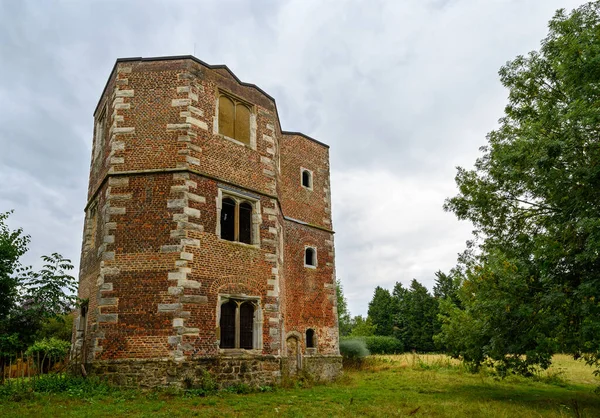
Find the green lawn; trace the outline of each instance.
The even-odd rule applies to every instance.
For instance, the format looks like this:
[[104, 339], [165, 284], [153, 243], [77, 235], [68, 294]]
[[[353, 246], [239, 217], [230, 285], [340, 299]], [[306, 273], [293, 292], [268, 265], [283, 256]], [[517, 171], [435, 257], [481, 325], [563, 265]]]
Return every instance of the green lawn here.
[[344, 377], [334, 384], [304, 388], [278, 389], [273, 392], [242, 395], [226, 393], [204, 397], [190, 397], [164, 392], [150, 392], [124, 391], [111, 395], [99, 395], [83, 399], [75, 395], [36, 395], [33, 399], [17, 402], [4, 400], [0, 408], [0, 416], [84, 417], [91, 416], [113, 417], [122, 416], [134, 417], [151, 416], [161, 417], [216, 416], [288, 416], [292, 417], [315, 416], [371, 416], [484, 417], [600, 417], [600, 394], [593, 393], [600, 380], [592, 375], [592, 369], [565, 356], [557, 356], [552, 368], [535, 379], [509, 378], [500, 381], [485, 373], [469, 374], [458, 363], [443, 356], [424, 356], [400, 355], [396, 356], [372, 356], [363, 371], [347, 370]]

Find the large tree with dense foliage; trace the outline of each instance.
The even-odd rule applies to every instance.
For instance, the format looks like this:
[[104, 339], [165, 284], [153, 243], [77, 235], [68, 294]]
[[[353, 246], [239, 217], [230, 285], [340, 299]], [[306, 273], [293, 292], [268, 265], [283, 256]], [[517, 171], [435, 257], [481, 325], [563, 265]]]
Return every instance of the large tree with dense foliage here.
[[476, 363], [489, 359], [499, 362], [502, 367], [528, 373], [534, 365], [548, 366], [552, 353], [559, 349], [585, 356], [589, 363], [598, 365], [600, 354], [600, 2], [596, 1], [582, 6], [570, 13], [559, 10], [549, 24], [549, 32], [540, 49], [507, 63], [500, 71], [501, 82], [509, 91], [508, 103], [498, 129], [490, 133], [473, 170], [459, 168], [456, 179], [460, 194], [446, 201], [445, 208], [476, 225], [476, 245], [472, 245], [463, 256], [460, 268], [463, 283], [459, 294], [463, 309], [448, 303], [444, 309], [446, 315], [441, 338], [453, 353]]

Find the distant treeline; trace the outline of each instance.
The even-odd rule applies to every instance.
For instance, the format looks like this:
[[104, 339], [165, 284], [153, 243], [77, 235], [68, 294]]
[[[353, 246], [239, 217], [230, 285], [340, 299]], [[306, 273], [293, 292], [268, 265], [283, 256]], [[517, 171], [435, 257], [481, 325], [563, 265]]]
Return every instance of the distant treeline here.
[[368, 313], [366, 318], [359, 315], [351, 318], [341, 285], [338, 281], [338, 308], [340, 332], [341, 337], [360, 337], [381, 336], [392, 337], [398, 340], [405, 351], [429, 352], [445, 350], [441, 342], [436, 343], [434, 336], [440, 332], [441, 326], [438, 317], [441, 301], [446, 300], [454, 304], [459, 304], [457, 296], [458, 285], [451, 276], [438, 271], [432, 294], [414, 278], [408, 288], [397, 282], [391, 292], [379, 286], [375, 288], [373, 297], [369, 304]]

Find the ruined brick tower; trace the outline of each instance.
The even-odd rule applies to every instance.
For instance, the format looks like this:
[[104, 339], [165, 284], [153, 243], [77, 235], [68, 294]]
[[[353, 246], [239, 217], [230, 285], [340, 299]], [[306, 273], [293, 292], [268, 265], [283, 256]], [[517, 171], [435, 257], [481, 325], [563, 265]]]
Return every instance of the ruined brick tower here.
[[331, 217], [328, 146], [300, 133], [281, 131], [275, 100], [255, 85], [241, 82], [226, 66], [211, 66], [191, 56], [117, 59], [94, 114], [95, 124], [79, 282], [79, 297], [85, 300], [75, 325], [74, 349], [89, 373], [103, 375], [120, 384], [149, 386], [191, 384], [207, 370], [222, 384], [241, 382], [271, 384], [302, 369], [320, 379], [330, 379], [341, 373], [336, 306], [333, 235]]

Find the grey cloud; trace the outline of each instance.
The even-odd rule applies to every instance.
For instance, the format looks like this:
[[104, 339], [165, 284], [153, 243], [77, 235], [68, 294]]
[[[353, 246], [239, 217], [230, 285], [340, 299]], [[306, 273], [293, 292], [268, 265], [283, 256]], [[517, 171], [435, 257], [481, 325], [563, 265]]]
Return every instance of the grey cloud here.
[[[335, 1], [304, 0], [226, 1], [21, 1], [0, 1], [0, 210], [17, 209], [10, 221], [32, 235], [31, 260], [55, 250], [76, 261], [79, 257], [93, 127], [92, 112], [117, 57], [192, 54], [211, 64], [227, 64], [242, 80], [256, 84], [276, 98], [283, 129], [301, 131], [331, 145], [333, 209], [338, 276], [343, 280], [353, 314], [364, 313], [375, 284], [391, 288], [396, 280], [406, 284], [414, 277], [431, 287], [434, 271], [451, 268], [471, 229], [440, 209], [444, 198], [454, 193], [455, 165], [471, 166], [486, 135], [501, 115], [507, 94], [498, 83], [497, 71], [505, 61], [538, 47], [546, 32], [546, 24], [558, 7], [573, 8], [583, 2], [570, 0], [481, 1], [477, 0]], [[382, 214], [392, 214], [382, 227]]]

